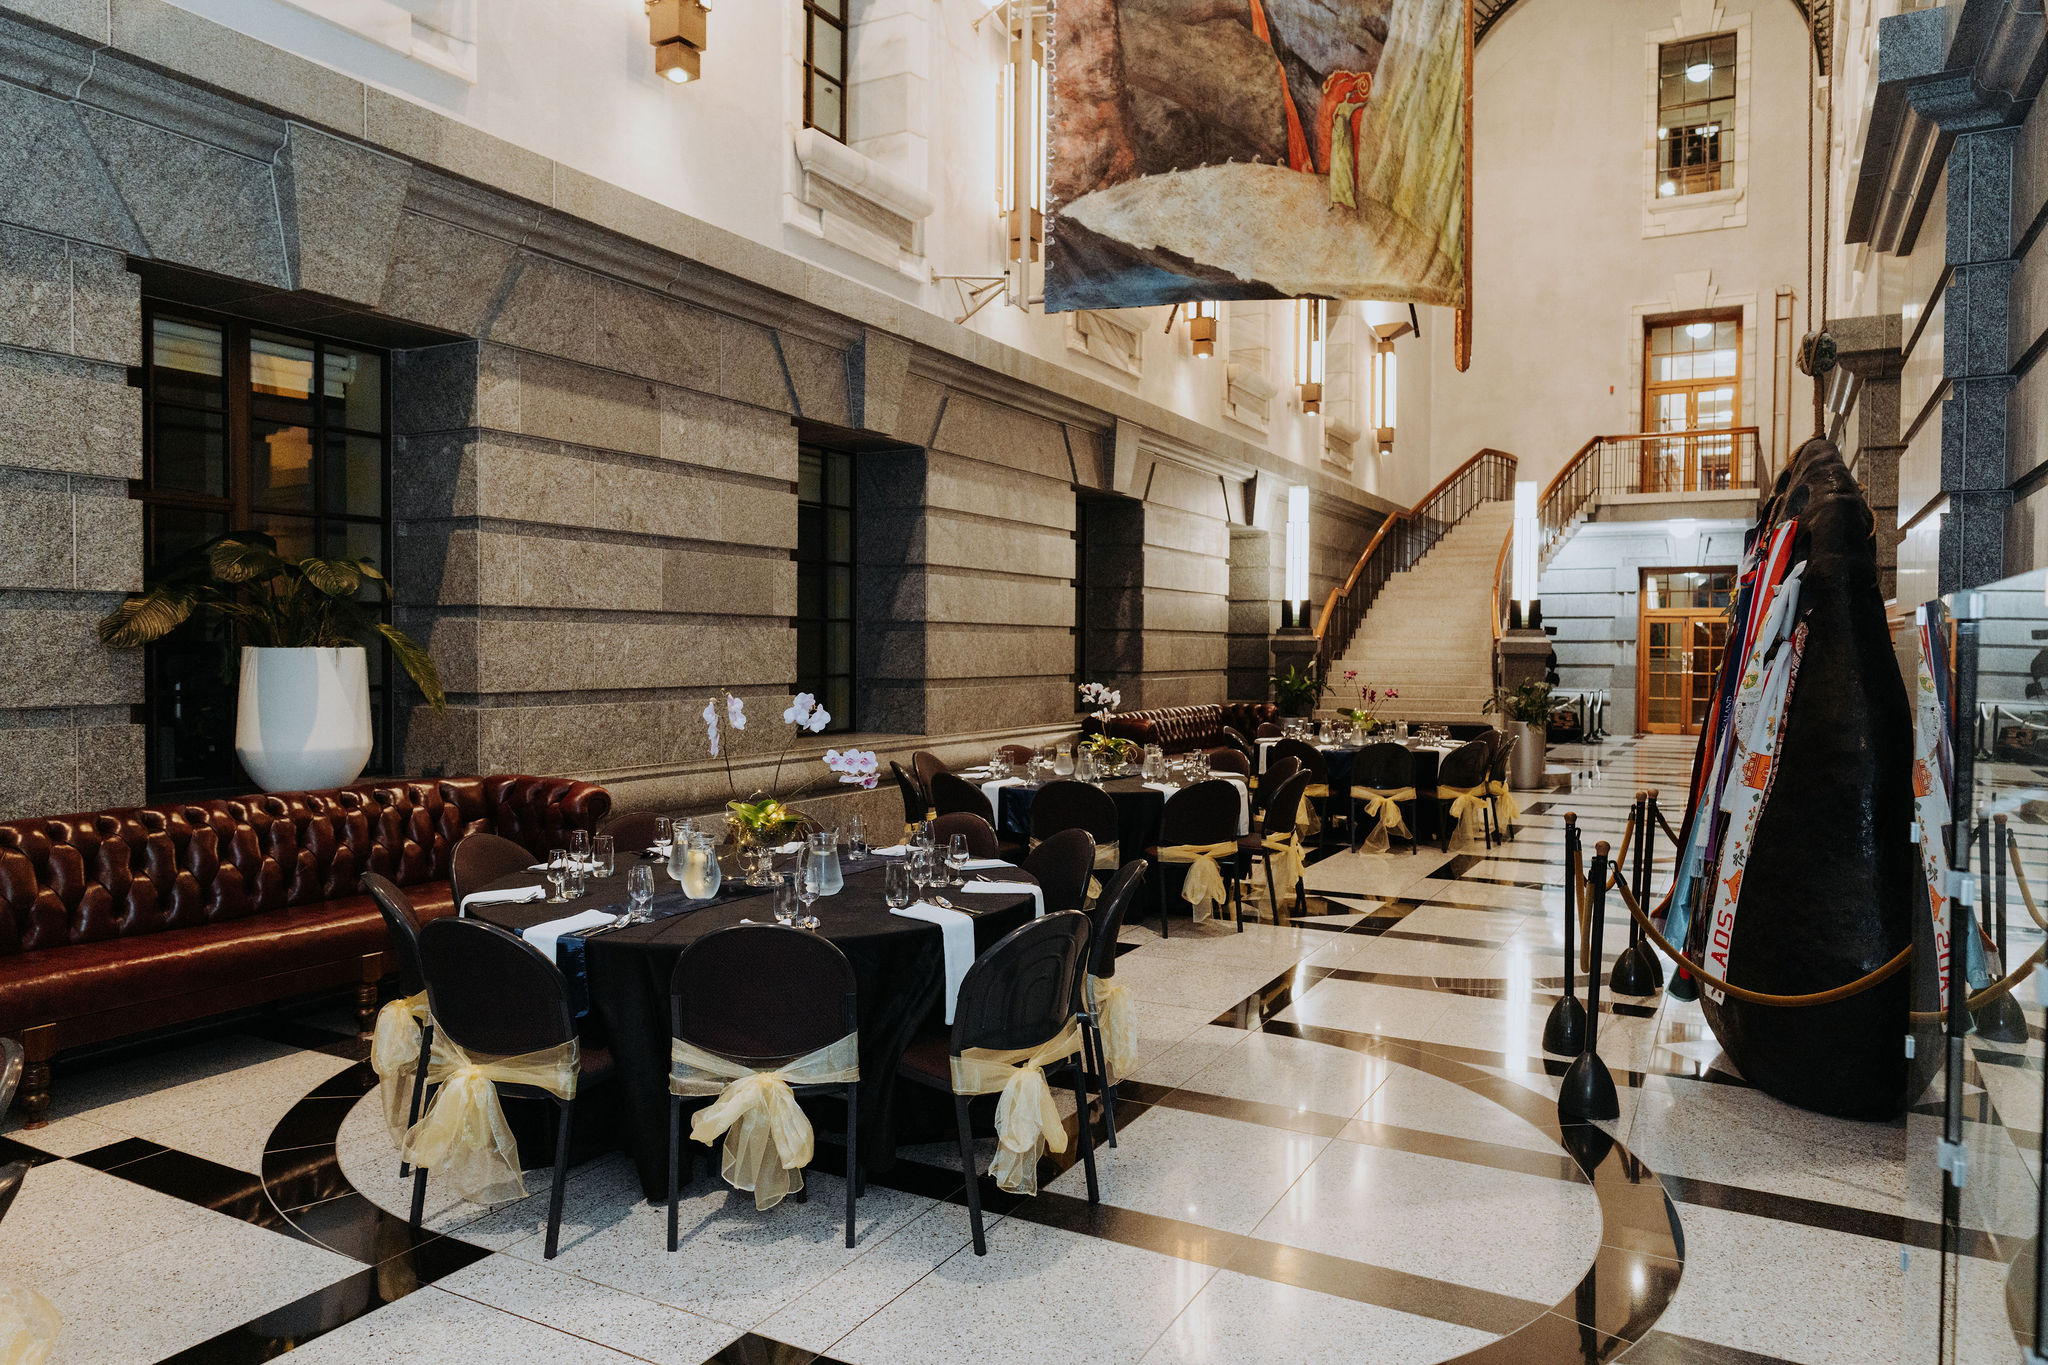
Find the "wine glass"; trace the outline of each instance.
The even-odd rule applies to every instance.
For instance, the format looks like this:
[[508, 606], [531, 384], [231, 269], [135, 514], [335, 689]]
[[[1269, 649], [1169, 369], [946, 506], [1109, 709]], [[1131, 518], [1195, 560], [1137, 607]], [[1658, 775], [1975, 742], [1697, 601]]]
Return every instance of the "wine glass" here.
[[803, 913], [794, 921], [798, 927], [811, 930], [817, 929], [821, 923], [811, 909], [822, 893], [825, 871], [824, 858], [807, 848], [799, 854], [800, 872], [797, 879], [797, 890]]
[[672, 843], [673, 831], [673, 823], [669, 816], [657, 816], [654, 825], [654, 849], [665, 853]]
[[581, 829], [573, 829], [567, 832], [567, 848], [578, 867], [588, 868], [592, 857], [592, 840], [590, 831]]
[[968, 842], [965, 834], [956, 833], [950, 839], [945, 858], [946, 863], [952, 874], [950, 881], [952, 885], [963, 885], [965, 868], [969, 858]]
[[867, 836], [863, 819], [856, 813], [851, 819], [847, 834], [849, 860], [865, 859], [868, 855]]
[[554, 848], [549, 851], [545, 872], [546, 881], [555, 889], [548, 899], [551, 904], [569, 901], [568, 889], [570, 869], [566, 849]]
[[655, 890], [653, 868], [643, 863], [630, 867], [628, 875], [628, 921], [634, 923], [645, 923], [651, 919], [651, 908]]

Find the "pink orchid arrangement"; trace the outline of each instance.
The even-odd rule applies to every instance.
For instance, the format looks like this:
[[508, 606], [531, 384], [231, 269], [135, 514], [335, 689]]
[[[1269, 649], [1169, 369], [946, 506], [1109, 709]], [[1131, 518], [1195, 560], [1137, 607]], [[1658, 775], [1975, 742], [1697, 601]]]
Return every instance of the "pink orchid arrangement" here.
[[[1377, 714], [1381, 707], [1397, 699], [1399, 695], [1398, 690], [1390, 687], [1382, 690], [1367, 685], [1360, 687], [1360, 706], [1349, 708], [1344, 712], [1364, 734], [1373, 734], [1386, 727], [1386, 723]], [[1343, 677], [1347, 683], [1356, 681], [1358, 675], [1356, 670], [1347, 670]]]

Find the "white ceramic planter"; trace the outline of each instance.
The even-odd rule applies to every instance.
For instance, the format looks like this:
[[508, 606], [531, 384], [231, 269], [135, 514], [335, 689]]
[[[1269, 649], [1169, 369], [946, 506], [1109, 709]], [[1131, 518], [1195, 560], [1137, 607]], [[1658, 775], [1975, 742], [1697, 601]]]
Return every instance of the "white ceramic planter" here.
[[1547, 737], [1546, 728], [1542, 723], [1511, 722], [1519, 727], [1520, 739], [1510, 760], [1509, 783], [1514, 790], [1537, 790], [1543, 786]]
[[359, 776], [373, 751], [365, 653], [362, 648], [244, 648], [242, 652], [236, 735], [236, 754], [249, 774], [266, 791], [318, 790], [344, 785]]

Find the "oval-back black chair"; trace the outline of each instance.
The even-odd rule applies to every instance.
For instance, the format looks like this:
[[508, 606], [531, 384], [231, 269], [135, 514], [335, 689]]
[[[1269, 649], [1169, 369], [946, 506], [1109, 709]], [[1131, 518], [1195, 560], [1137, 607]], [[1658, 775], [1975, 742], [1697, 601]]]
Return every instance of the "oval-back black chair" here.
[[1249, 778], [1251, 767], [1249, 759], [1233, 747], [1210, 748], [1205, 751], [1211, 770], [1216, 773], [1231, 773]]
[[[673, 1037], [752, 1069], [772, 1068], [827, 1046], [858, 1031], [856, 979], [848, 959], [834, 943], [808, 931], [779, 925], [734, 925], [699, 937], [683, 949], [670, 980]], [[855, 1202], [858, 1191], [858, 1081], [791, 1086], [797, 1094], [830, 1094], [845, 1100], [847, 1119], [844, 1138], [846, 1166], [845, 1243], [851, 1249], [855, 1235]], [[669, 1105], [668, 1199], [668, 1251], [677, 1250], [679, 1227], [679, 1165], [684, 1097], [671, 1094]], [[799, 1188], [796, 1199], [806, 1201], [807, 1191]]]
[[926, 821], [930, 812], [930, 799], [928, 794], [912, 773], [905, 770], [901, 764], [891, 760], [890, 765], [904, 805], [906, 826], [914, 826]]
[[1178, 867], [1182, 873], [1176, 885], [1185, 879], [1187, 864], [1159, 863], [1158, 854], [1161, 848], [1180, 845], [1237, 844], [1242, 803], [1238, 789], [1232, 782], [1218, 778], [1196, 784], [1171, 794], [1165, 802], [1157, 843], [1146, 850], [1147, 859], [1162, 868], [1155, 887], [1162, 939], [1169, 936], [1165, 868]]
[[[1011, 1050], [1034, 1047], [1056, 1037], [1079, 1012], [1092, 927], [1087, 915], [1069, 911], [1046, 914], [1018, 928], [978, 956], [963, 978], [956, 1000], [954, 1021], [948, 1033], [924, 1035], [905, 1050], [898, 1074], [906, 1080], [952, 1094], [951, 1059], [969, 1048]], [[966, 1095], [954, 1094], [955, 1114], [975, 1255], [987, 1254]], [[1085, 1048], [1046, 1070], [1067, 1070], [1072, 1078], [1089, 1203], [1100, 1202], [1086, 1091]]]
[[[1486, 781], [1492, 760], [1492, 743], [1484, 738], [1477, 738], [1466, 743], [1444, 756], [1440, 764], [1437, 780], [1443, 850], [1448, 851], [1454, 823], [1449, 814], [1449, 807], [1454, 797], [1443, 794], [1447, 788], [1468, 789], [1479, 787]], [[1482, 829], [1487, 845], [1491, 847], [1490, 805], [1485, 805], [1481, 811]]]
[[1501, 738], [1497, 741], [1488, 769], [1489, 792], [1488, 803], [1496, 836], [1504, 843], [1509, 836], [1500, 816], [1498, 798], [1492, 794], [1491, 784], [1498, 783], [1506, 790], [1511, 759], [1523, 737], [1519, 727], [1513, 730], [1497, 731]]
[[937, 848], [943, 853], [949, 846], [951, 838], [957, 834], [966, 836], [969, 856], [975, 858], [992, 858], [1000, 856], [1001, 844], [993, 828], [978, 815], [963, 811], [944, 813], [931, 822], [931, 831]]
[[1225, 744], [1249, 759], [1255, 755], [1255, 746], [1235, 727], [1225, 724], [1218, 728], [1217, 733]]
[[[1249, 863], [1255, 860], [1264, 864], [1269, 903], [1272, 907], [1276, 925], [1280, 923], [1280, 906], [1272, 870], [1272, 852], [1264, 843], [1266, 836], [1292, 833], [1296, 830], [1310, 775], [1297, 770], [1274, 788], [1264, 810], [1258, 829], [1239, 839], [1239, 855], [1235, 862], [1234, 881], [1250, 874]], [[1305, 896], [1302, 882], [1295, 885], [1296, 914], [1306, 913]], [[1243, 932], [1243, 895], [1238, 888], [1237, 929]]]
[[1084, 908], [1095, 859], [1095, 840], [1085, 829], [1074, 828], [1061, 831], [1051, 836], [1025, 857], [1021, 868], [1036, 879], [1041, 886], [1046, 913]]
[[1031, 808], [1031, 839], [1041, 842], [1064, 830], [1083, 829], [1091, 835], [1098, 850], [1114, 848], [1121, 854], [1119, 814], [1114, 798], [1096, 785], [1069, 779], [1047, 783], [1037, 793]]
[[[399, 989], [403, 996], [410, 997], [427, 989], [418, 936], [422, 926], [415, 908], [405, 892], [380, 874], [366, 873], [360, 879], [362, 889], [370, 894], [387, 926], [391, 947], [398, 964]], [[418, 1122], [432, 1049], [433, 1025], [431, 1017], [421, 1022], [421, 1045], [412, 1090], [408, 1126]], [[401, 1162], [400, 1177], [405, 1178], [411, 1173], [409, 1164]]]
[[630, 856], [639, 854], [654, 846], [656, 835], [656, 821], [661, 818], [658, 812], [638, 811], [612, 817], [598, 827], [597, 833], [611, 836], [614, 840], [615, 856], [621, 852]]
[[451, 860], [450, 887], [459, 911], [465, 897], [495, 879], [526, 870], [535, 862], [534, 855], [524, 846], [510, 839], [484, 832], [467, 834], [456, 843]]
[[994, 812], [988, 798], [979, 787], [949, 772], [941, 771], [930, 780], [929, 789], [933, 807], [940, 815], [962, 812], [978, 815], [992, 830], [995, 826]]
[[[1362, 824], [1358, 813], [1359, 803], [1367, 793], [1413, 788], [1415, 779], [1415, 755], [1404, 745], [1390, 740], [1365, 745], [1354, 758], [1350, 796], [1351, 845], [1354, 852], [1359, 848], [1362, 835]], [[1415, 808], [1420, 802], [1403, 802], [1404, 818], [1410, 829], [1411, 854], [1418, 852], [1419, 834]]]
[[[440, 1032], [467, 1055], [519, 1056], [561, 1046], [577, 1036], [561, 970], [519, 936], [479, 920], [446, 917], [429, 922], [419, 932], [419, 949], [432, 1015]], [[500, 1093], [548, 1099], [559, 1113], [544, 1255], [550, 1260], [556, 1255], [574, 1108], [587, 1086], [607, 1077], [610, 1067], [609, 1055], [593, 1050], [580, 1054], [577, 1094], [563, 1098], [536, 1087], [509, 1083], [499, 1085]], [[415, 1167], [411, 1226], [417, 1235], [423, 1214], [428, 1169]]]
[[932, 788], [933, 780], [937, 775], [950, 772], [949, 766], [929, 751], [919, 750], [912, 753], [912, 770], [921, 785], [929, 792]]
[[1279, 785], [1301, 769], [1299, 758], [1292, 755], [1273, 756], [1269, 754], [1264, 773], [1253, 779], [1255, 800], [1263, 807], [1267, 794], [1278, 789]]
[[[1143, 859], [1135, 858], [1123, 864], [1097, 899], [1090, 915], [1093, 926], [1087, 974], [1105, 980], [1114, 979], [1121, 926], [1133, 904], [1149, 868]], [[1118, 1146], [1114, 1114], [1117, 1086], [1108, 1081], [1106, 1057], [1097, 1016], [1084, 992], [1083, 1024], [1092, 1049], [1091, 1078], [1101, 1098], [1109, 1146]]]
[[1260, 722], [1256, 728], [1256, 738], [1277, 738], [1284, 734], [1284, 728], [1276, 722]]

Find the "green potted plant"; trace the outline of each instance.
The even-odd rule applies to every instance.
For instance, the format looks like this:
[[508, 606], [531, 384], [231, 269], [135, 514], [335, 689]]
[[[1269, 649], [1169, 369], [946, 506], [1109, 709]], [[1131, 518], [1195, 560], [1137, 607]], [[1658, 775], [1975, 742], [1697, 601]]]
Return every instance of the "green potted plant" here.
[[1312, 716], [1325, 688], [1318, 667], [1312, 663], [1305, 667], [1301, 665], [1290, 665], [1284, 673], [1271, 676], [1269, 680], [1282, 715], [1292, 718], [1304, 718]]
[[1483, 711], [1500, 714], [1509, 724], [1519, 727], [1521, 737], [1514, 754], [1509, 776], [1510, 786], [1521, 789], [1537, 789], [1542, 786], [1549, 719], [1553, 714], [1568, 704], [1554, 698], [1552, 686], [1546, 681], [1528, 681], [1511, 688], [1499, 688], [1483, 705]]
[[261, 532], [237, 531], [213, 538], [169, 563], [159, 578], [118, 605], [99, 624], [99, 638], [109, 646], [132, 649], [160, 640], [196, 614], [224, 619], [238, 626], [243, 636], [235, 747], [243, 768], [266, 790], [316, 790], [344, 785], [359, 776], [372, 748], [364, 640], [374, 636], [389, 642], [393, 655], [437, 710], [446, 704], [437, 669], [426, 649], [404, 632], [378, 619], [376, 603], [363, 599], [366, 589], [388, 594], [388, 582], [367, 560], [317, 557], [290, 559], [278, 554], [275, 540]]

